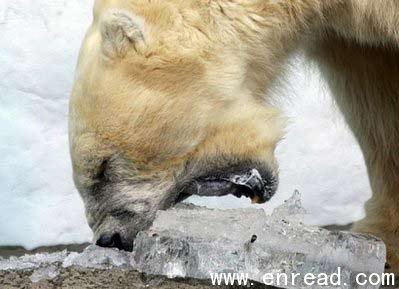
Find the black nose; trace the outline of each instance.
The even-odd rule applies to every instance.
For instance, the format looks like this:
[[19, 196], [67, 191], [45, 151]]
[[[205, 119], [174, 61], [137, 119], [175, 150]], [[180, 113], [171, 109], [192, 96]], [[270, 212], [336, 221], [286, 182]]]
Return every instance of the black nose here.
[[116, 248], [120, 250], [131, 251], [132, 251], [133, 247], [127, 240], [123, 240], [120, 234], [118, 233], [105, 233], [107, 234], [102, 234], [98, 240], [96, 241], [96, 245], [101, 247], [110, 248]]

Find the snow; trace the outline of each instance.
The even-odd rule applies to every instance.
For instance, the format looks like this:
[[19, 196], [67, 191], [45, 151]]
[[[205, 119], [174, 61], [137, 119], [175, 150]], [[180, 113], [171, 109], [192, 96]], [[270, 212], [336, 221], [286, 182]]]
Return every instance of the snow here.
[[[91, 240], [92, 234], [85, 220], [83, 204], [73, 185], [68, 148], [67, 128], [68, 99], [73, 79], [74, 69], [81, 41], [91, 18], [92, 1], [68, 0], [2, 0], [0, 5], [0, 152], [2, 157], [0, 164], [0, 245], [24, 245], [27, 249], [44, 245], [86, 242]], [[309, 213], [308, 222], [315, 224], [347, 223], [361, 218], [363, 214], [362, 205], [371, 195], [361, 152], [334, 105], [317, 72], [298, 59], [294, 60], [296, 68], [289, 74], [285, 88], [278, 91], [279, 101], [290, 119], [287, 136], [279, 146], [277, 154], [280, 164], [280, 190], [270, 203], [256, 206], [270, 211], [290, 196], [296, 188], [302, 193], [304, 206]], [[249, 206], [249, 200], [231, 197], [215, 198], [204, 198], [192, 197], [192, 201], [212, 207], [232, 208]]]
[[0, 6], [0, 124], [0, 148], [2, 159], [0, 166], [0, 245], [23, 245], [29, 248], [58, 243], [83, 242], [91, 239], [91, 233], [85, 221], [83, 205], [73, 186], [68, 148], [67, 127], [68, 98], [73, 79], [73, 73], [80, 44], [85, 28], [90, 22], [91, 1], [71, 0], [67, 1], [51, 0], [2, 0]]

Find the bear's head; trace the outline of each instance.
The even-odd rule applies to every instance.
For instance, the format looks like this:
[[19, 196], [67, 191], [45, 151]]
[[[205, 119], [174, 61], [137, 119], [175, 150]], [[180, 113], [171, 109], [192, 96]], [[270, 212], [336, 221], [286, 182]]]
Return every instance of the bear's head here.
[[240, 11], [219, 6], [216, 1], [165, 1], [161, 0], [111, 1], [96, 1], [93, 23], [86, 36], [81, 52], [70, 104], [70, 141], [75, 183], [85, 203], [88, 220], [98, 245], [131, 250], [135, 233], [150, 226], [157, 210], [167, 208], [193, 194], [217, 196], [231, 193], [237, 196], [247, 196], [257, 203], [265, 202], [274, 194], [278, 181], [274, 150], [281, 135], [283, 122], [277, 110], [264, 99], [264, 94], [273, 79], [273, 63], [270, 59], [277, 56], [264, 50], [263, 39], [257, 39], [256, 14], [252, 15], [254, 23], [240, 23]]

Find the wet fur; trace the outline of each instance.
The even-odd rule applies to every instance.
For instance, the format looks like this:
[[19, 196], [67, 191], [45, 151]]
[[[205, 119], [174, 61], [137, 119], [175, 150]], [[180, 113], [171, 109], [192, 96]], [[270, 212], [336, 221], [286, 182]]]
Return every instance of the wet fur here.
[[[277, 109], [269, 104], [264, 94], [276, 84], [275, 80], [283, 69], [286, 60], [293, 51], [303, 47], [310, 59], [317, 62], [330, 85], [339, 106], [360, 144], [365, 157], [374, 194], [366, 206], [367, 216], [355, 226], [355, 230], [372, 233], [380, 237], [387, 243], [389, 260], [392, 270], [399, 271], [399, 112], [399, 3], [394, 0], [378, 1], [368, 0], [111, 0], [97, 0], [94, 9], [94, 21], [87, 34], [81, 52], [71, 101], [70, 120], [70, 138], [75, 182], [85, 201], [89, 222], [97, 235], [106, 230], [128, 230], [130, 235], [147, 226], [157, 209], [172, 205], [178, 192], [172, 190], [176, 183], [183, 183], [193, 175], [199, 176], [214, 169], [246, 163], [261, 163], [276, 174], [277, 166], [274, 156], [274, 149], [282, 135], [284, 122]], [[132, 221], [111, 213], [122, 209], [134, 216]]]

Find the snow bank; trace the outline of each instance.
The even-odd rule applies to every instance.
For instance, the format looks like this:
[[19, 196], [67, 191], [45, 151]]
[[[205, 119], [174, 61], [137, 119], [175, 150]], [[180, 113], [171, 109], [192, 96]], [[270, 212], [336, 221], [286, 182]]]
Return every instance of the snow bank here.
[[85, 28], [90, 22], [91, 1], [71, 0], [67, 1], [53, 0], [2, 0], [0, 6], [0, 149], [2, 157], [0, 167], [0, 245], [13, 244], [21, 244], [29, 248], [39, 245], [58, 243], [90, 241], [91, 233], [86, 223], [82, 203], [72, 183], [67, 134], [68, 97], [73, 78], [73, 73], [80, 44]]
[[[92, 1], [68, 0], [2, 0], [0, 5], [0, 151], [2, 158], [0, 164], [0, 245], [23, 245], [29, 248], [44, 245], [90, 241], [91, 233], [85, 220], [83, 204], [73, 186], [67, 142], [67, 122], [68, 98], [73, 79], [73, 73], [81, 41], [91, 18]], [[287, 136], [278, 148], [278, 157], [280, 161], [281, 178], [280, 191], [270, 204], [260, 206], [270, 210], [291, 195], [295, 188], [302, 192], [304, 205], [310, 213], [309, 220], [316, 224], [343, 223], [350, 222], [363, 216], [362, 205], [371, 194], [360, 150], [339, 115], [334, 109], [328, 91], [322, 90], [317, 72], [304, 73], [305, 65], [300, 59], [296, 65], [297, 69], [289, 74], [287, 87], [277, 94], [290, 96], [291, 100], [282, 102], [283, 108], [291, 118]], [[231, 197], [200, 199], [193, 196], [194, 203], [227, 208], [248, 206], [248, 200]]]

